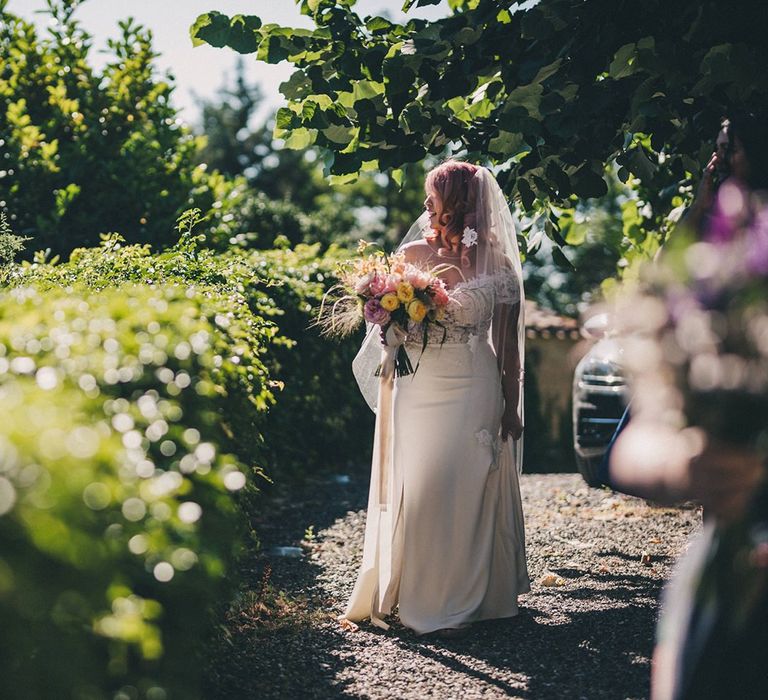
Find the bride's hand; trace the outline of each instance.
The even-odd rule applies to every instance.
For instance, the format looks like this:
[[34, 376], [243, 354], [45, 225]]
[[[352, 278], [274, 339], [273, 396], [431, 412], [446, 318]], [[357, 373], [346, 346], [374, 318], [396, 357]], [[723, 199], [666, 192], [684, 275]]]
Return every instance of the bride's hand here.
[[506, 441], [508, 437], [512, 437], [513, 440], [519, 440], [523, 431], [523, 424], [515, 408], [504, 412], [501, 423], [501, 435], [503, 440]]
[[408, 334], [396, 323], [390, 323], [387, 327], [380, 330], [380, 335], [381, 341], [384, 346], [397, 347], [405, 343]]

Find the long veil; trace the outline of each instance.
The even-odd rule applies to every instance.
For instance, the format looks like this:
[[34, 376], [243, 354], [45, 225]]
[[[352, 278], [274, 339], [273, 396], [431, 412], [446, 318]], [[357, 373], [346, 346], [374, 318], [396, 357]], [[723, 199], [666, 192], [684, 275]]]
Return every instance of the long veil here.
[[[517, 225], [504, 195], [492, 173], [481, 166], [473, 176], [471, 185], [475, 190], [475, 228], [477, 235], [475, 270], [466, 281], [483, 280], [493, 285], [495, 303], [491, 327], [478, 328], [478, 332], [491, 346], [498, 360], [500, 371], [510, 375], [507, 380], [521, 381], [517, 409], [518, 414], [523, 420], [523, 391], [522, 382], [524, 363], [525, 322], [524, 315], [525, 306], [521, 260], [517, 240]], [[377, 326], [369, 325], [361, 348], [353, 362], [353, 372], [363, 395], [371, 409], [376, 411], [380, 381], [375, 372], [381, 361], [382, 350]], [[407, 244], [422, 237], [429, 229], [429, 215], [425, 211], [413, 224], [399, 245], [398, 250]], [[515, 452], [511, 455], [519, 471], [522, 461], [522, 438], [514, 443], [510, 440], [507, 445]]]

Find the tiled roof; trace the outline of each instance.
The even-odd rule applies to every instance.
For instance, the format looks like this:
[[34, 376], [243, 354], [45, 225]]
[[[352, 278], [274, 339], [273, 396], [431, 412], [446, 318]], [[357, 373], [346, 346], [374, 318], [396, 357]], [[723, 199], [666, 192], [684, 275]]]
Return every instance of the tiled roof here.
[[537, 303], [531, 300], [525, 300], [525, 316], [526, 334], [528, 338], [539, 337], [545, 338], [552, 337], [560, 339], [570, 338], [579, 339], [578, 320], [559, 315], [550, 310], [539, 307]]

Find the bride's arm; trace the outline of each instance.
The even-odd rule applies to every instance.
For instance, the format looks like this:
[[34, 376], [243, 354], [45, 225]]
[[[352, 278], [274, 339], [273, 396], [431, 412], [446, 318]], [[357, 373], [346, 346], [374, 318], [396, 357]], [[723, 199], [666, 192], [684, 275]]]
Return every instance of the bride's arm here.
[[521, 374], [518, 333], [518, 325], [520, 314], [520, 303], [509, 306], [503, 304], [497, 308], [498, 337], [502, 342], [501, 372], [502, 390], [504, 401], [504, 412], [502, 418], [502, 437], [505, 441], [508, 435], [516, 440], [520, 438], [523, 428], [522, 421], [518, 413], [521, 385], [520, 379]]

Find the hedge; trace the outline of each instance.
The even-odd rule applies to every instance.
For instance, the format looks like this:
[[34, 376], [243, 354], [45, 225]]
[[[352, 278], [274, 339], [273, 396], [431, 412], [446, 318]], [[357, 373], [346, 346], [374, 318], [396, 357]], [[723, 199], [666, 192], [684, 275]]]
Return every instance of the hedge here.
[[[301, 476], [308, 473], [369, 468], [373, 417], [360, 395], [351, 371], [351, 363], [359, 345], [359, 337], [340, 342], [322, 338], [312, 326], [314, 312], [327, 289], [336, 280], [333, 276], [338, 262], [350, 256], [350, 251], [333, 245], [321, 255], [320, 246], [301, 244], [292, 249], [214, 251], [200, 247], [196, 236], [188, 232], [174, 248], [155, 255], [147, 245], [127, 245], [117, 234], [105, 235], [100, 248], [75, 249], [68, 264], [33, 263], [17, 267], [10, 284], [32, 284], [52, 289], [79, 283], [97, 290], [130, 282], [153, 285], [164, 284], [194, 285], [222, 294], [239, 294], [254, 316], [276, 324], [264, 361], [274, 381], [277, 402], [265, 418], [263, 452], [267, 471], [271, 477]], [[241, 425], [234, 436], [252, 438], [253, 430]], [[246, 452], [248, 446], [242, 444], [239, 449]]]
[[107, 698], [123, 690], [126, 697], [199, 697], [199, 656], [211, 624], [211, 604], [227, 602], [236, 551], [245, 529], [241, 510], [254, 517], [253, 500], [240, 496], [258, 486], [260, 473], [281, 480], [368, 463], [371, 416], [358, 394], [349, 367], [357, 343], [335, 345], [310, 328], [313, 309], [332, 280], [336, 261], [348, 253], [336, 248], [319, 258], [317, 246], [299, 246], [296, 250], [215, 252], [199, 248], [190, 229], [175, 248], [159, 254], [110, 233], [99, 248], [77, 249], [66, 264], [39, 258], [6, 271], [7, 290], [0, 295], [0, 397], [9, 418], [0, 425], [0, 680], [0, 696]]
[[226, 453], [228, 418], [244, 413], [254, 422], [272, 400], [259, 350], [274, 330], [252, 319], [246, 307], [230, 297], [207, 295], [179, 287], [150, 288], [128, 285], [95, 293], [81, 289], [39, 291], [21, 287], [0, 298], [0, 400], [6, 411], [0, 427], [0, 624], [0, 697], [109, 697], [124, 685], [136, 688], [142, 697], [164, 697], [170, 687], [175, 697], [197, 697], [199, 665], [194, 658], [211, 621], [205, 612], [212, 601], [227, 599], [225, 588], [239, 538], [239, 519], [231, 493], [243, 487], [246, 477], [241, 455]]

